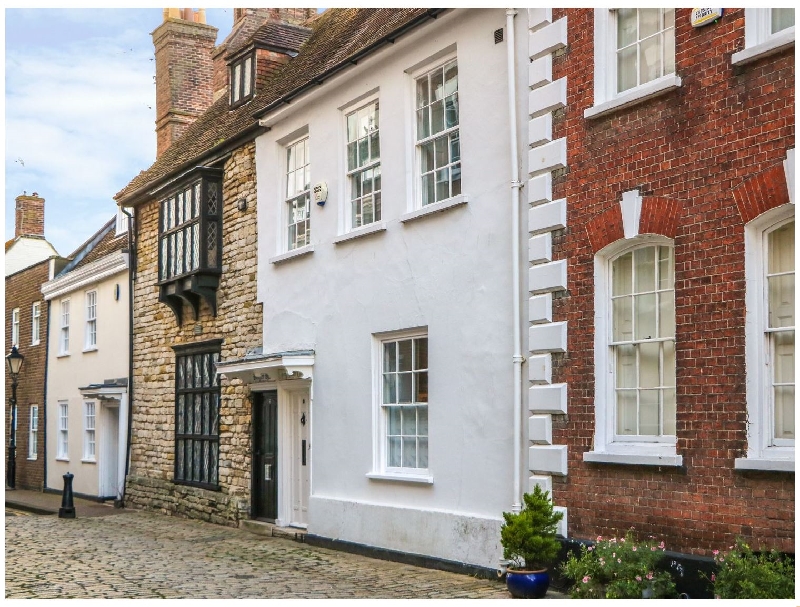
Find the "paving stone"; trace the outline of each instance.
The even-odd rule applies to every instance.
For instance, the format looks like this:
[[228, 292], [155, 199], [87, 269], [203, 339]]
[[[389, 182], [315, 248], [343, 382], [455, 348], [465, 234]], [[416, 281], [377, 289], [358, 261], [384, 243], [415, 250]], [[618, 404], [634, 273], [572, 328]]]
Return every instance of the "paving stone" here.
[[379, 560], [304, 544], [284, 538], [263, 538], [240, 529], [142, 511], [126, 511], [122, 515], [64, 519], [53, 516], [7, 516], [5, 520], [6, 541], [5, 598], [395, 598], [510, 598], [504, 586], [499, 582]]

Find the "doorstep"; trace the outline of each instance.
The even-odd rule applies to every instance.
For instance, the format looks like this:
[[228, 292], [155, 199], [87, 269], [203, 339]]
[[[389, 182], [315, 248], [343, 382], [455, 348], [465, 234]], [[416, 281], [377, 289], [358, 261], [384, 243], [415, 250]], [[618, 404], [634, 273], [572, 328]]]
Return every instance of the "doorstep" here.
[[267, 537], [279, 537], [303, 542], [307, 532], [305, 529], [293, 527], [280, 527], [272, 523], [255, 520], [240, 520], [240, 527], [254, 534]]

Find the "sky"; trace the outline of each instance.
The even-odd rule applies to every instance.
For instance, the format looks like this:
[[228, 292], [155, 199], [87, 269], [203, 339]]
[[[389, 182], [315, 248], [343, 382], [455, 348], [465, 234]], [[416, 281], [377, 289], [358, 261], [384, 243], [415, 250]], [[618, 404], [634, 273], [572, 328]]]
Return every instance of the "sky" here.
[[[5, 125], [5, 240], [14, 238], [14, 199], [19, 195], [36, 193], [45, 199], [45, 236], [62, 256], [69, 255], [117, 212], [113, 196], [141, 171], [147, 169], [155, 159], [155, 66], [151, 33], [162, 21], [162, 8], [118, 9], [46, 9], [4, 9]], [[232, 28], [233, 8], [206, 9], [207, 23], [218, 28], [217, 43], [221, 42]]]

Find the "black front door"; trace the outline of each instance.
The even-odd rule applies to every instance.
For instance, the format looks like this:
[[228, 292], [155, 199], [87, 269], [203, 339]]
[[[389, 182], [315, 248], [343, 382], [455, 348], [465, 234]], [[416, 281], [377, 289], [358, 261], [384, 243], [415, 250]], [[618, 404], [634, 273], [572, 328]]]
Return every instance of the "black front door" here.
[[253, 418], [253, 445], [252, 472], [253, 482], [252, 505], [252, 517], [256, 519], [264, 519], [274, 522], [277, 516], [277, 391], [254, 393]]

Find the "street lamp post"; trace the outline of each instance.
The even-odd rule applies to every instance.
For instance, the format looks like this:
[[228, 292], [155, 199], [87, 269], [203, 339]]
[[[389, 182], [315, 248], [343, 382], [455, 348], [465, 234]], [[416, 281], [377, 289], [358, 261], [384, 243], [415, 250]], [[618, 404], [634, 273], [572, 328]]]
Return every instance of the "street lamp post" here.
[[11, 388], [12, 388], [10, 401], [11, 409], [11, 422], [7, 477], [7, 484], [9, 488], [15, 489], [16, 465], [16, 434], [17, 404], [16, 393], [18, 376], [24, 357], [18, 351], [16, 346], [12, 346], [12, 350], [6, 357], [7, 365], [12, 381]]

